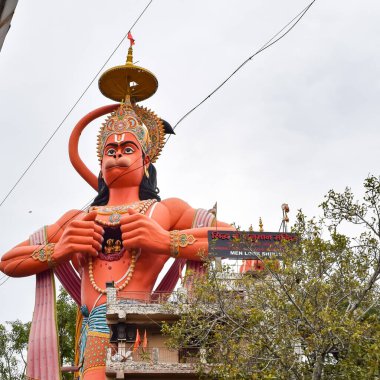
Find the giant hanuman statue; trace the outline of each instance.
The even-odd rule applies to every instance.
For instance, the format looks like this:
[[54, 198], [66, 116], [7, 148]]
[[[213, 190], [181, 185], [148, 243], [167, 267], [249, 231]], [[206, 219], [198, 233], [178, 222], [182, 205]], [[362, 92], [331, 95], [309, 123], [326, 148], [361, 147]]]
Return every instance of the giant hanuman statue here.
[[[91, 112], [78, 122], [72, 133], [69, 144], [70, 159], [76, 170], [99, 193], [88, 210], [71, 210], [64, 214], [56, 223], [46, 226], [2, 256], [0, 270], [6, 274], [14, 277], [36, 275], [36, 303], [29, 341], [27, 375], [30, 379], [55, 380], [60, 378], [55, 312], [54, 279], [55, 274], [80, 307], [83, 317], [79, 362], [82, 380], [105, 379], [105, 353], [109, 343], [109, 332], [105, 318], [105, 283], [113, 281], [117, 291], [125, 290], [136, 293], [135, 299], [147, 292], [152, 292], [157, 278], [167, 260], [173, 256], [176, 260], [158, 287], [160, 291], [172, 291], [178, 278], [178, 267], [186, 262], [195, 268], [200, 264], [199, 251], [207, 251], [207, 232], [214, 225], [232, 228], [224, 223], [216, 222], [214, 215], [202, 209], [194, 209], [181, 199], [174, 198], [161, 200], [158, 193], [154, 164], [164, 146], [165, 134], [173, 132], [171, 126], [151, 111], [136, 104], [153, 95], [158, 87], [157, 78], [149, 71], [132, 63], [132, 45], [128, 53], [126, 64], [111, 68], [102, 75], [99, 81], [100, 91], [107, 97], [120, 103], [104, 106]], [[97, 150], [100, 164], [100, 173], [98, 178], [84, 165], [78, 153], [78, 143], [81, 132], [92, 120], [108, 114], [99, 131]]]

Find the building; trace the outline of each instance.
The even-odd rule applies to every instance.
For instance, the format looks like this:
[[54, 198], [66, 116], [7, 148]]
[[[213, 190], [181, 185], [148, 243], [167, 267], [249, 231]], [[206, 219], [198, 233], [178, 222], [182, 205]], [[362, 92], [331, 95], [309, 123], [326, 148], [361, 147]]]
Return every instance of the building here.
[[199, 350], [192, 348], [177, 350], [171, 350], [165, 346], [167, 339], [162, 333], [161, 329], [164, 322], [169, 323], [179, 320], [179, 315], [165, 307], [166, 303], [184, 302], [188, 294], [184, 288], [172, 293], [134, 294], [130, 292], [118, 292], [110, 282], [107, 286], [107, 310], [106, 317], [111, 333], [110, 341], [113, 347], [108, 349], [106, 363], [106, 379], [169, 379], [198, 379], [196, 363], [199, 359]]

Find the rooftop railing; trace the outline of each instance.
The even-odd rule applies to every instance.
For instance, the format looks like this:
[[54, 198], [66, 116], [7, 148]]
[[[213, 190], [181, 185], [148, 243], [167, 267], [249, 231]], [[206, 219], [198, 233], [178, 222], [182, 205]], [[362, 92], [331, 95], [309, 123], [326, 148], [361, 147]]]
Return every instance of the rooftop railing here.
[[193, 364], [199, 362], [199, 349], [195, 348], [183, 348], [180, 350], [175, 350], [164, 347], [150, 347], [144, 348], [140, 347], [133, 351], [133, 345], [130, 347], [109, 348], [107, 354], [107, 358], [110, 362], [141, 363], [149, 363], [153, 365], [163, 363]]
[[182, 303], [186, 303], [188, 299], [188, 294], [184, 291], [175, 291], [170, 293], [166, 292], [154, 292], [154, 293], [134, 291], [120, 291], [117, 295], [117, 300], [123, 302], [127, 304], [159, 304], [159, 305], [167, 303], [176, 303], [180, 302]]

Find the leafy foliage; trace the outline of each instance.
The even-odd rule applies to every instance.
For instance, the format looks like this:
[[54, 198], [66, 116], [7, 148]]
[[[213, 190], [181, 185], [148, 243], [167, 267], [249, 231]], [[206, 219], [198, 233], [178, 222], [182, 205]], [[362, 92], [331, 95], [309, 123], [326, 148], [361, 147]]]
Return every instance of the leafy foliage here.
[[[6, 325], [0, 324], [0, 380], [21, 380], [25, 378], [26, 362], [26, 354], [31, 322], [23, 323], [18, 320], [11, 322], [6, 322]], [[71, 299], [67, 292], [61, 287], [57, 302], [57, 308], [58, 328], [61, 357], [61, 364], [71, 364], [74, 360], [74, 347], [76, 320], [76, 304]], [[62, 379], [67, 380], [73, 379], [73, 374], [64, 373]]]
[[30, 327], [30, 322], [24, 324], [21, 321], [17, 320], [12, 322], [8, 322], [4, 325], [0, 323], [0, 378], [3, 380], [19, 380], [24, 379], [24, 377], [26, 366], [26, 351]]
[[[330, 190], [322, 205], [325, 217], [320, 220], [309, 220], [299, 211], [293, 230], [300, 238], [300, 243], [292, 247], [284, 244], [281, 264], [264, 260], [265, 268], [264, 272], [241, 275], [234, 273], [227, 267], [218, 268], [208, 261], [208, 276], [198, 281], [185, 301], [175, 307], [182, 315], [179, 321], [172, 325], [166, 325], [165, 330], [170, 336], [170, 346], [177, 348], [192, 346], [199, 348], [199, 369], [201, 373], [220, 379], [380, 379], [380, 341], [379, 284], [380, 262], [379, 248], [380, 236], [380, 179], [372, 176], [364, 182], [365, 195], [361, 203], [355, 201], [352, 193], [348, 188], [341, 194]], [[358, 224], [362, 228], [358, 237], [350, 238], [339, 233], [339, 225], [344, 222]]]
[[[57, 319], [59, 339], [59, 347], [61, 355], [61, 364], [73, 365], [74, 361], [74, 352], [76, 324], [77, 307], [75, 303], [71, 298], [64, 288], [60, 287], [60, 292], [57, 301]], [[62, 375], [64, 380], [68, 380], [73, 379], [73, 374], [66, 373]]]

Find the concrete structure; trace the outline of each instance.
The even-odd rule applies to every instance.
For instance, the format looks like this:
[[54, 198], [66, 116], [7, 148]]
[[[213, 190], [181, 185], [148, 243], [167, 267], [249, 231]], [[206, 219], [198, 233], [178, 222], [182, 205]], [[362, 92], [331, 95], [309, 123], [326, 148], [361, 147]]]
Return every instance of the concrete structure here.
[[[107, 291], [107, 308], [106, 319], [111, 331], [111, 342], [114, 346], [108, 349], [106, 363], [106, 380], [115, 379], [179, 379], [198, 379], [196, 364], [199, 359], [199, 350], [195, 349], [171, 350], [165, 346], [167, 338], [162, 334], [161, 329], [163, 322], [171, 323], [179, 319], [179, 315], [173, 311], [169, 312], [164, 304], [168, 301], [172, 303], [181, 302], [186, 298], [186, 291], [178, 291], [171, 294], [164, 293], [160, 294], [140, 294], [128, 292], [117, 293], [112, 284], [108, 284]], [[139, 348], [134, 348], [138, 330], [141, 341]], [[144, 335], [148, 338], [144, 345]]]

